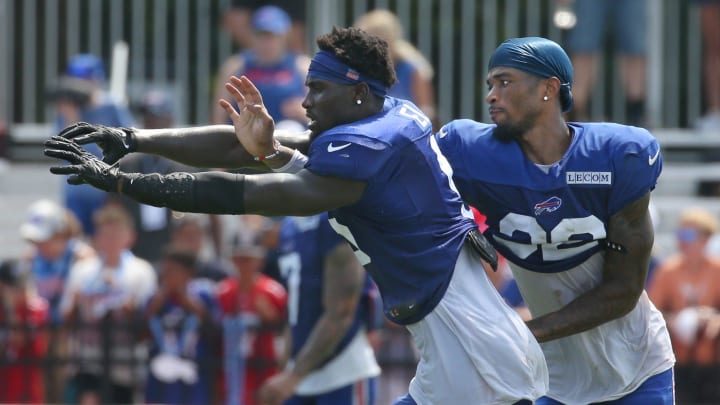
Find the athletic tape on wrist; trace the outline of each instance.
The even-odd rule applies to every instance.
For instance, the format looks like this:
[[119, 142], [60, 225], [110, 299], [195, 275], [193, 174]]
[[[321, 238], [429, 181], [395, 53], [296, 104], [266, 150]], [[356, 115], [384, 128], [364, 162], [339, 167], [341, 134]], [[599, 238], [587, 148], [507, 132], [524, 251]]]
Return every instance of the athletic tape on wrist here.
[[273, 169], [274, 172], [281, 173], [285, 173], [294, 174], [298, 172], [304, 168], [308, 161], [308, 157], [303, 154], [297, 150], [294, 150], [293, 154], [289, 162], [281, 167]]

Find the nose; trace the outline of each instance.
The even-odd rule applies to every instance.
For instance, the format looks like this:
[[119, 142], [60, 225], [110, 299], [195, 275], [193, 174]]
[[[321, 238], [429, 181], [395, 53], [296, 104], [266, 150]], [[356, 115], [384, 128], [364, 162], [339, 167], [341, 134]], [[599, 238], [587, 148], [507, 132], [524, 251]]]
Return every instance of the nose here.
[[489, 89], [485, 100], [486, 100], [487, 103], [492, 105], [493, 104], [497, 101], [497, 97], [494, 91], [493, 92], [493, 88]]
[[308, 93], [304, 98], [301, 105], [306, 110], [310, 108], [312, 103], [311, 100], [310, 93]]

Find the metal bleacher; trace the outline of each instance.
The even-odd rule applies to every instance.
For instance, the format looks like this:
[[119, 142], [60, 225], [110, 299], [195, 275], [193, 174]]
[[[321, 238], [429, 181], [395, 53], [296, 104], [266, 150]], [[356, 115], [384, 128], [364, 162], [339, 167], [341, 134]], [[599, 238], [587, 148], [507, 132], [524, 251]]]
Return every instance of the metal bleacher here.
[[674, 251], [674, 240], [673, 231], [677, 224], [678, 216], [684, 209], [695, 206], [704, 207], [720, 218], [720, 195], [708, 196], [700, 196], [698, 191], [702, 182], [710, 182], [720, 184], [720, 133], [709, 131], [705, 132], [683, 129], [657, 129], [652, 131], [661, 145], [663, 153], [663, 170], [651, 200], [657, 213], [656, 224], [655, 250], [659, 256], [664, 256]]

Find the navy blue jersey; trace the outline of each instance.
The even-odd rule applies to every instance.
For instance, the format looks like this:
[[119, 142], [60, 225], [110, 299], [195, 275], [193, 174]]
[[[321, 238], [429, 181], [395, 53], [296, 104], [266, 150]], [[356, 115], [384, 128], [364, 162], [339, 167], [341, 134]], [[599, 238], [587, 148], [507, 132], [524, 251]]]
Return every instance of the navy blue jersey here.
[[[323, 278], [326, 256], [339, 245], [346, 243], [329, 225], [327, 213], [309, 217], [286, 217], [283, 221], [280, 232], [280, 253], [278, 262], [281, 274], [288, 291], [288, 320], [291, 327], [292, 339], [291, 357], [295, 357], [307, 340], [316, 323], [324, 312], [323, 301]], [[366, 274], [366, 279], [353, 323], [333, 354], [341, 353], [360, 328], [367, 322], [369, 315], [371, 292], [374, 287], [370, 278]], [[335, 356], [330, 356], [328, 362]]]
[[[151, 367], [145, 390], [145, 398], [148, 403], [181, 404], [208, 404], [211, 397], [211, 372], [202, 360], [213, 355], [212, 348], [213, 343], [207, 334], [203, 333], [203, 325], [198, 317], [180, 305], [173, 299], [168, 299], [153, 318], [149, 319], [149, 329], [152, 338], [150, 342], [149, 353]], [[161, 355], [170, 355], [193, 363], [198, 370], [194, 382], [184, 381], [178, 368], [164, 371], [164, 377], [156, 376], [153, 361]], [[217, 319], [219, 315], [218, 305], [213, 296], [213, 283], [201, 281], [192, 281], [187, 287], [188, 294], [208, 311], [213, 319]]]
[[455, 120], [443, 127], [436, 136], [440, 148], [452, 165], [455, 183], [466, 203], [476, 207], [487, 216], [488, 229], [485, 233], [498, 251], [512, 262], [532, 271], [543, 272], [565, 271], [579, 264], [601, 249], [610, 217], [654, 188], [662, 167], [659, 145], [649, 132], [640, 128], [608, 123], [569, 123], [574, 135], [570, 146], [563, 157], [545, 171], [526, 157], [516, 142], [502, 143], [492, 136], [495, 126], [468, 120]]
[[440, 152], [433, 137], [430, 120], [412, 103], [387, 96], [382, 112], [365, 119], [333, 128], [321, 134], [312, 142], [306, 169], [318, 175], [365, 181], [367, 186], [363, 196], [355, 204], [330, 211], [330, 222], [334, 229], [350, 242], [358, 258], [377, 284], [383, 298], [384, 312], [391, 320], [403, 324], [416, 322], [432, 310], [442, 297], [451, 278], [456, 261], [467, 233], [476, 226], [452, 185], [450, 167]]

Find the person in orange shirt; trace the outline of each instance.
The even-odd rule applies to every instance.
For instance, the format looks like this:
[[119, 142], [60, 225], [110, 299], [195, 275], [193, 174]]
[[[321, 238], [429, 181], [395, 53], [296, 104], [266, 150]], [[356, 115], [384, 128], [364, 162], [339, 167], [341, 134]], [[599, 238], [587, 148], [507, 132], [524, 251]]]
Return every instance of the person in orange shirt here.
[[706, 246], [709, 239], [720, 227], [717, 218], [711, 213], [701, 208], [689, 208], [681, 214], [676, 234], [679, 252], [663, 262], [657, 270], [654, 281], [649, 286], [649, 297], [663, 313], [669, 325], [673, 347], [677, 359], [676, 372], [677, 399], [690, 402], [718, 403], [720, 397], [715, 379], [711, 374], [720, 363], [719, 359], [718, 340], [720, 317], [720, 258], [706, 255]]

